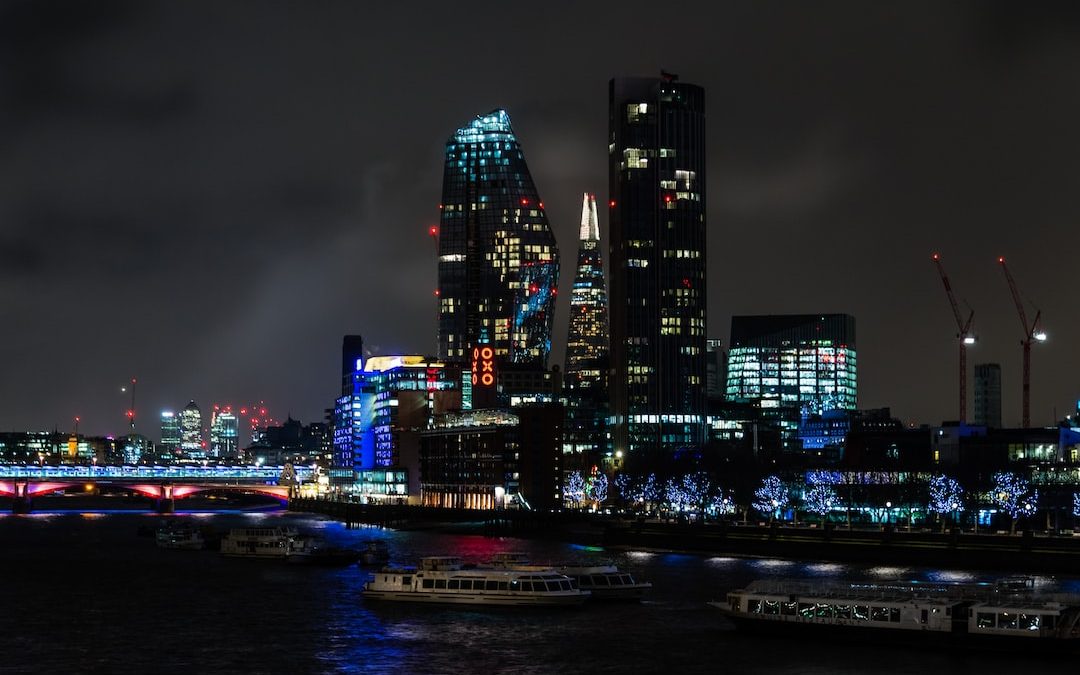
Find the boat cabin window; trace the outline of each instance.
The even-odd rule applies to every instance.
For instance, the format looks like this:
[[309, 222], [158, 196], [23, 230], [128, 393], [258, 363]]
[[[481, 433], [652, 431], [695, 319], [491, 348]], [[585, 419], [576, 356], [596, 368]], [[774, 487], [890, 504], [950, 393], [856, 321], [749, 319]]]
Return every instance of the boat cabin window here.
[[814, 605], [811, 603], [803, 603], [799, 602], [798, 605], [798, 611], [800, 615], [804, 618], [813, 618], [814, 614]]
[[977, 620], [976, 624], [978, 628], [995, 628], [995, 614], [987, 612], [977, 612]]
[[997, 627], [1000, 629], [1013, 629], [1017, 628], [1017, 614], [1009, 612], [999, 612], [997, 618]]
[[1040, 628], [1040, 615], [1036, 614], [1029, 614], [1021, 613], [1019, 616], [1019, 630], [1038, 631]]
[[872, 620], [877, 621], [900, 623], [900, 608], [891, 607], [883, 607], [873, 606], [871, 609], [871, 616]]
[[472, 579], [464, 579], [460, 581], [460, 590], [472, 590]]
[[509, 583], [504, 581], [499, 581], [501, 582], [497, 582], [497, 590], [501, 591], [505, 591], [509, 590]]
[[869, 606], [863, 605], [854, 605], [852, 612], [852, 617], [856, 620], [870, 620]]
[[818, 618], [831, 618], [834, 614], [835, 607], [831, 605], [822, 603], [818, 603], [816, 606], [816, 611], [815, 613]]
[[574, 589], [574, 586], [571, 581], [567, 580], [563, 580], [559, 582], [562, 590], [565, 591], [570, 591]]
[[836, 608], [836, 617], [843, 619], [851, 619], [851, 611], [852, 609], [850, 605], [837, 605]]
[[422, 588], [427, 589], [434, 589], [434, 579], [424, 578], [422, 581]]
[[762, 613], [762, 604], [761, 600], [755, 599], [748, 600], [748, 604], [747, 613]]
[[460, 580], [456, 579], [452, 579], [447, 582], [447, 586], [448, 590], [460, 590]]
[[504, 589], [500, 589], [500, 583], [489, 579], [486, 583], [486, 591], [506, 590]]
[[600, 586], [604, 586], [609, 585], [609, 580], [607, 576], [601, 575], [596, 575], [590, 578], [594, 585]]
[[766, 600], [764, 603], [764, 614], [773, 615], [778, 615], [780, 611], [780, 602], [775, 600]]
[[797, 602], [792, 601], [790, 602], [783, 602], [781, 606], [781, 614], [787, 616], [795, 616], [797, 612]]
[[403, 576], [402, 579], [402, 585], [406, 586], [410, 586], [411, 585], [412, 577], [410, 576]]
[[561, 585], [559, 581], [546, 581], [547, 589], [550, 592], [556, 592], [562, 590]]
[[523, 591], [530, 592], [533, 590], [533, 586], [532, 582], [520, 582], [518, 590]]

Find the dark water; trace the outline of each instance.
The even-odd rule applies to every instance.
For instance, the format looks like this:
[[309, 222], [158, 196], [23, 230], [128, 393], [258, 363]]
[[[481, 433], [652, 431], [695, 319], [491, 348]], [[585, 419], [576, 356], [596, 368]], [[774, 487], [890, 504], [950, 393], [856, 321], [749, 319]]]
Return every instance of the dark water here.
[[[305, 568], [272, 561], [223, 558], [216, 553], [159, 550], [151, 538], [136, 536], [140, 526], [156, 526], [160, 516], [126, 513], [0, 515], [0, 672], [174, 673], [722, 673], [980, 673], [1018, 670], [1029, 665], [997, 655], [934, 652], [856, 644], [812, 643], [750, 638], [736, 632], [705, 602], [760, 576], [950, 579], [980, 578], [960, 571], [860, 566], [642, 553], [617, 553], [549, 542], [371, 529], [351, 530], [319, 517], [282, 513], [259, 514], [229, 513], [179, 515], [219, 529], [246, 525], [288, 523], [343, 545], [379, 537], [387, 540], [395, 561], [413, 562], [423, 554], [455, 554], [479, 563], [496, 551], [525, 550], [538, 562], [603, 555], [655, 584], [650, 600], [639, 604], [591, 604], [572, 610], [472, 609], [365, 603], [359, 594], [367, 573], [357, 566], [339, 569]], [[1077, 580], [1040, 577], [1039, 585], [1080, 593]], [[1051, 662], [1034, 666], [1037, 672], [1072, 672], [1073, 665]]]

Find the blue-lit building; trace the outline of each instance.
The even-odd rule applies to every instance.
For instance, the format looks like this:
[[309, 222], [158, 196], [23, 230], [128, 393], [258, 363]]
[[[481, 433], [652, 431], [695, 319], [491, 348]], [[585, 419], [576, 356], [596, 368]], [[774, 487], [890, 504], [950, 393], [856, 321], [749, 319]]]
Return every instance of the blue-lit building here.
[[360, 449], [362, 438], [360, 420], [363, 415], [356, 392], [363, 368], [363, 338], [359, 335], [345, 335], [342, 342], [341, 381], [341, 395], [336, 399], [330, 416], [332, 455], [328, 478], [331, 487], [339, 491], [350, 489], [356, 481], [356, 467], [365, 465]]
[[706, 186], [705, 95], [702, 87], [680, 81], [674, 76], [663, 72], [660, 77], [614, 78], [609, 85], [609, 238], [612, 437], [615, 453], [673, 453], [681, 448], [704, 446], [706, 438]]
[[726, 396], [728, 400], [752, 403], [759, 407], [763, 418], [778, 424], [787, 449], [798, 449], [797, 435], [800, 420], [835, 410], [852, 411], [857, 408], [857, 371], [855, 318], [847, 314], [736, 316], [732, 318], [730, 347], [728, 357]]
[[440, 362], [420, 356], [378, 356], [357, 360], [351, 377], [352, 393], [340, 397], [335, 408], [335, 462], [331, 474], [332, 483], [342, 491], [370, 500], [419, 498], [419, 432], [428, 427], [434, 414], [461, 407], [460, 378], [457, 371]]
[[564, 392], [567, 402], [564, 450], [568, 456], [567, 468], [585, 470], [601, 461], [610, 445], [607, 437], [609, 344], [608, 300], [601, 253], [599, 224], [595, 195], [586, 193], [583, 197], [577, 265], [571, 297], [564, 381]]
[[491, 345], [499, 362], [546, 365], [551, 346], [551, 332], [559, 274], [559, 252], [544, 208], [505, 110], [495, 110], [458, 129], [446, 143], [442, 198], [438, 236], [439, 358], [452, 362], [465, 362], [476, 345]]

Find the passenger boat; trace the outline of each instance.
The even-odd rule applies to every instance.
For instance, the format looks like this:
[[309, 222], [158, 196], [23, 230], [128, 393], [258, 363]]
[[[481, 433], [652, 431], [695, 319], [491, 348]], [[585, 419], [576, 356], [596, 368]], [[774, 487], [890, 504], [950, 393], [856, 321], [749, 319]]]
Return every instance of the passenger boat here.
[[549, 570], [541, 572], [519, 571], [508, 569], [464, 567], [458, 557], [427, 557], [422, 559], [419, 569], [411, 567], [387, 567], [373, 575], [373, 579], [365, 584], [362, 593], [365, 599], [443, 604], [502, 606], [579, 606], [590, 594], [575, 587], [569, 578]]
[[159, 548], [187, 550], [200, 550], [205, 547], [206, 542], [201, 532], [192, 525], [167, 525], [156, 529], [156, 543]]
[[620, 571], [616, 566], [608, 564], [599, 564], [563, 563], [555, 565], [532, 564], [527, 554], [520, 552], [501, 552], [492, 555], [488, 563], [492, 568], [520, 571], [552, 571], [569, 577], [581, 590], [590, 592], [592, 598], [599, 600], [639, 600], [652, 587], [651, 583], [635, 581], [631, 574]]
[[247, 528], [234, 528], [221, 541], [221, 553], [227, 556], [240, 557], [273, 558], [284, 559], [288, 554], [291, 542], [300, 536], [295, 527], [277, 527]]
[[383, 565], [389, 562], [390, 557], [389, 548], [385, 541], [379, 540], [370, 540], [365, 542], [360, 554], [360, 558], [359, 562], [364, 565], [372, 566], [377, 565]]
[[290, 539], [287, 546], [286, 561], [291, 564], [322, 566], [346, 566], [356, 563], [361, 557], [361, 551], [331, 545], [316, 537], [301, 536]]
[[1044, 653], [1073, 651], [1080, 647], [1080, 597], [1035, 593], [1031, 580], [1008, 579], [996, 584], [940, 584], [912, 582], [823, 584], [794, 580], [758, 580], [746, 588], [728, 593], [725, 602], [708, 603], [722, 611], [738, 628], [765, 633], [812, 636], [833, 635], [858, 639], [908, 640], [912, 643], [958, 645]]
[[591, 597], [600, 600], [640, 600], [653, 585], [648, 582], [636, 582], [631, 574], [620, 571], [615, 565], [584, 565], [568, 564], [556, 566], [556, 571], [571, 578], [579, 589], [591, 592]]

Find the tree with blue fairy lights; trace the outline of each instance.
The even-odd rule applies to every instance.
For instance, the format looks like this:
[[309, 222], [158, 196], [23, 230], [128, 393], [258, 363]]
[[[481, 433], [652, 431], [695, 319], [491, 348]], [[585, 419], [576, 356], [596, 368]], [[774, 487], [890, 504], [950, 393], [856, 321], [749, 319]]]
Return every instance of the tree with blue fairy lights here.
[[1073, 493], [1073, 508], [1072, 512], [1074, 516], [1080, 516], [1080, 492], [1075, 492], [1077, 493]]
[[837, 493], [832, 486], [824, 483], [819, 483], [812, 486], [804, 495], [805, 505], [808, 511], [818, 514], [821, 518], [823, 526], [828, 514], [837, 503], [838, 499]]
[[999, 472], [994, 475], [994, 486], [990, 495], [991, 502], [998, 508], [1009, 515], [1011, 519], [1010, 534], [1015, 534], [1016, 525], [1019, 518], [1033, 515], [1037, 508], [1038, 498], [1038, 490], [1031, 490], [1027, 480], [1011, 472]]
[[568, 475], [564, 486], [563, 493], [564, 499], [567, 500], [572, 508], [577, 508], [584, 501], [586, 494], [586, 485], [585, 480], [580, 472], [574, 471]]
[[771, 520], [778, 518], [781, 510], [787, 506], [790, 501], [790, 492], [778, 476], [770, 475], [763, 479], [761, 486], [755, 491], [753, 507], [763, 514], [769, 514]]
[[962, 505], [963, 489], [957, 481], [945, 475], [934, 475], [929, 482], [929, 501], [928, 506], [929, 510], [940, 515], [942, 526], [942, 531], [944, 531], [947, 515], [962, 512]]
[[609, 483], [607, 476], [603, 473], [599, 473], [590, 481], [590, 490], [592, 498], [597, 502], [597, 506], [607, 499]]

